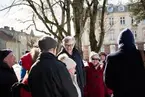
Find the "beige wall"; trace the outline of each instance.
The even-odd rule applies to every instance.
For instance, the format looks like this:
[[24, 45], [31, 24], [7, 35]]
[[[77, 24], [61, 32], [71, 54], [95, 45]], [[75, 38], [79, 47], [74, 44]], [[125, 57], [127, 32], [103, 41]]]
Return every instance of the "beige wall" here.
[[20, 57], [19, 49], [18, 49], [20, 45], [20, 43], [17, 43], [13, 41], [14, 42], [9, 41], [6, 43], [6, 47], [7, 49], [11, 49], [16, 57], [17, 62], [18, 61]]

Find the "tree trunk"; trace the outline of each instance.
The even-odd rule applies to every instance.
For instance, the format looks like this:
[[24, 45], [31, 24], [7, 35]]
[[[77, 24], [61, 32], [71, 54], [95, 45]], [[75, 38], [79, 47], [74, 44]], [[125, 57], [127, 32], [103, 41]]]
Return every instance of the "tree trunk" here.
[[71, 23], [70, 12], [70, 1], [68, 0], [66, 0], [66, 11], [67, 23], [67, 31], [71, 36], [71, 26], [70, 21]]
[[73, 18], [74, 22], [74, 26], [75, 34], [76, 41], [76, 45], [79, 50], [81, 50], [82, 46], [81, 39], [80, 34], [81, 36], [81, 32], [82, 24], [81, 26], [82, 22], [81, 24], [83, 17], [82, 18], [83, 8], [83, 4], [84, 0], [74, 0], [72, 4], [74, 19]]
[[95, 32], [95, 26], [97, 14], [98, 1], [97, 0], [93, 0], [93, 8], [94, 9], [90, 10], [90, 36], [89, 34], [90, 43], [91, 51], [96, 51], [97, 47], [97, 43], [98, 43], [96, 39]]
[[105, 11], [106, 5], [105, 7], [107, 0], [104, 0], [103, 3], [102, 11], [101, 18], [100, 29], [101, 27], [101, 33], [99, 35], [99, 40], [98, 45], [96, 51], [97, 52], [99, 52], [103, 43], [104, 39], [105, 32], [104, 25], [104, 17]]

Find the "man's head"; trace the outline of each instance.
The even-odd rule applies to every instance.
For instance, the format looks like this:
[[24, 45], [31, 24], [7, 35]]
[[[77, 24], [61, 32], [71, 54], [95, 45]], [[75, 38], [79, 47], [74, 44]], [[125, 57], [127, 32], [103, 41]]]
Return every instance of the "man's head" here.
[[75, 43], [75, 38], [71, 36], [67, 36], [62, 40], [63, 46], [68, 53], [71, 54], [73, 50]]
[[118, 37], [118, 42], [117, 40], [119, 48], [123, 48], [123, 47], [128, 49], [133, 48], [135, 48], [135, 41], [134, 36], [130, 29], [126, 29], [122, 30]]
[[0, 50], [0, 61], [2, 61], [6, 63], [7, 63], [10, 68], [16, 63], [16, 59], [12, 51], [11, 50], [3, 49], [4, 50]]
[[56, 54], [56, 50], [57, 44], [56, 40], [48, 36], [43, 36], [45, 37], [40, 38], [38, 42], [38, 45], [41, 51], [42, 52], [46, 52], [50, 51], [54, 54]]

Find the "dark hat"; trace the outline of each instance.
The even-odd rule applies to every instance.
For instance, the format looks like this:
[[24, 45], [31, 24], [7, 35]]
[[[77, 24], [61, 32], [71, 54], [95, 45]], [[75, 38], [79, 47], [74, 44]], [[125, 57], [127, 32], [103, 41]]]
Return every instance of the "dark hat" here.
[[3, 61], [6, 56], [12, 52], [11, 50], [7, 49], [4, 49], [0, 50], [0, 60]]
[[40, 38], [38, 42], [38, 45], [41, 51], [48, 51], [49, 49], [56, 48], [57, 44], [56, 40], [48, 36], [46, 36], [41, 38]]

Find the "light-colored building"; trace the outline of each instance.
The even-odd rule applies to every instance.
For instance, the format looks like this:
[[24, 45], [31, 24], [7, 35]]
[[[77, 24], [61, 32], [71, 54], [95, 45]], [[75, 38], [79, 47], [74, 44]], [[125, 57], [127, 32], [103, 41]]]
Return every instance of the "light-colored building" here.
[[[145, 37], [145, 20], [141, 21], [137, 25], [137, 23], [134, 18], [134, 17], [129, 10], [130, 7], [127, 5], [121, 5], [123, 4], [115, 5], [111, 4], [107, 6], [105, 14], [105, 21], [104, 19], [105, 25], [105, 36], [103, 44], [101, 51], [105, 51], [106, 53], [110, 53], [114, 52], [118, 49], [117, 42], [117, 38], [119, 34], [123, 29], [127, 28], [131, 29], [132, 33], [133, 32], [135, 39], [137, 48], [140, 49], [144, 49]], [[83, 37], [85, 37], [85, 38], [82, 39], [84, 43], [82, 44], [86, 45], [89, 45], [89, 40], [85, 40], [87, 39], [86, 37], [88, 37], [88, 33], [86, 33], [88, 32], [84, 33]], [[100, 36], [98, 35], [97, 34], [99, 31], [100, 33], [100, 30], [98, 26], [99, 23], [96, 23], [96, 31], [96, 36]]]
[[6, 26], [4, 28], [0, 28], [0, 49], [11, 49], [14, 53], [16, 57], [17, 61], [18, 61], [23, 54], [25, 54], [25, 51], [27, 51], [31, 49], [30, 42], [31, 44], [31, 41], [35, 42], [37, 41], [39, 37], [35, 36], [32, 30], [30, 34], [28, 34], [22, 31], [18, 32], [20, 31], [15, 31], [12, 27], [10, 30], [10, 27]]

